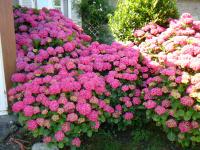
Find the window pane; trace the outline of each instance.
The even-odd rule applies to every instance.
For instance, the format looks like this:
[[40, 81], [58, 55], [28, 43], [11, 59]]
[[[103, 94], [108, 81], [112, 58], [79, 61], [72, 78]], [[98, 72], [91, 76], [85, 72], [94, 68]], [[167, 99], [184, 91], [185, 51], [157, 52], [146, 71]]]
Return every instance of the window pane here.
[[60, 10], [61, 12], [61, 6], [54, 6], [54, 9]]
[[58, 8], [53, 8], [60, 11], [61, 13], [61, 8], [57, 7]]
[[54, 0], [54, 5], [57, 6], [61, 6], [61, 0]]
[[38, 0], [36, 1], [37, 5], [37, 8], [40, 9], [44, 7], [48, 7], [47, 8], [49, 7], [49, 3], [43, 0]]

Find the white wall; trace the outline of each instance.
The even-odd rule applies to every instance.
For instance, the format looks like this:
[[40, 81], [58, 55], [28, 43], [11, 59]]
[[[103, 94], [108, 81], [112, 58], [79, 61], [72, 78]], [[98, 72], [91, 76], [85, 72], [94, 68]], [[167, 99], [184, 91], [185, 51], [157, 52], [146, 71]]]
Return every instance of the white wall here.
[[34, 1], [32, 0], [18, 0], [21, 5], [22, 6], [29, 7], [33, 7], [34, 5]]
[[8, 104], [7, 103], [7, 99], [5, 79], [4, 71], [3, 58], [2, 50], [1, 37], [1, 33], [0, 36], [0, 115], [6, 115], [7, 113]]
[[53, 6], [52, 0], [37, 0], [37, 8], [40, 9], [44, 7], [48, 8], [52, 8]]
[[80, 0], [68, 0], [71, 4], [71, 15], [69, 16], [73, 21], [79, 25], [83, 24], [82, 23], [81, 17], [80, 16], [77, 11], [77, 9], [74, 5], [75, 1], [78, 2], [80, 2]]
[[[76, 9], [76, 7], [74, 7], [74, 2], [76, 2], [81, 0], [60, 0], [62, 1], [61, 3], [65, 6], [62, 9], [63, 14], [67, 17], [68, 17], [74, 21], [76, 23], [80, 25], [81, 25], [82, 20], [81, 19], [81, 18], [78, 13]], [[50, 8], [48, 9], [53, 8], [53, 4], [52, 0], [37, 0], [37, 8], [40, 9], [44, 7], [48, 8]], [[13, 4], [15, 5], [20, 3], [24, 4], [22, 6], [30, 7], [34, 7], [35, 0], [13, 0]], [[33, 4], [32, 6], [30, 5]]]
[[200, 20], [200, 0], [177, 0], [177, 5], [181, 15], [182, 13], [186, 12], [191, 13], [195, 19], [196, 19]]

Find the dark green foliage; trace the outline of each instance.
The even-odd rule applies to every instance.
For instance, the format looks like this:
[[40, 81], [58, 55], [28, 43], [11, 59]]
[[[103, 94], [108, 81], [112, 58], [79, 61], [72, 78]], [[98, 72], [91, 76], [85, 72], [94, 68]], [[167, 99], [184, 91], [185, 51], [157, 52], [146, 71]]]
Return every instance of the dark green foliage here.
[[176, 0], [119, 0], [117, 6], [116, 10], [114, 13], [114, 15], [110, 16], [109, 21], [109, 25], [112, 32], [117, 39], [122, 41], [133, 40], [133, 29], [137, 29], [142, 27], [150, 22], [152, 22], [156, 23], [160, 25], [166, 26], [169, 18], [178, 18], [178, 11], [176, 5]]
[[75, 5], [79, 6], [78, 7], [78, 11], [82, 19], [82, 26], [84, 30], [84, 32], [91, 36], [92, 37], [94, 41], [98, 41], [100, 42], [107, 43], [112, 42], [112, 36], [107, 25], [108, 23], [108, 18], [109, 14], [113, 12], [113, 9], [108, 0], [81, 0], [81, 2]]
[[97, 133], [94, 135], [92, 139], [85, 139], [86, 142], [81, 145], [83, 146], [79, 149], [82, 150], [181, 150], [174, 144], [168, 141], [164, 133], [157, 127], [156, 128], [154, 124], [148, 123], [150, 124], [143, 125], [143, 127], [137, 127], [135, 126], [125, 131], [122, 131], [114, 133], [105, 130], [101, 130]]

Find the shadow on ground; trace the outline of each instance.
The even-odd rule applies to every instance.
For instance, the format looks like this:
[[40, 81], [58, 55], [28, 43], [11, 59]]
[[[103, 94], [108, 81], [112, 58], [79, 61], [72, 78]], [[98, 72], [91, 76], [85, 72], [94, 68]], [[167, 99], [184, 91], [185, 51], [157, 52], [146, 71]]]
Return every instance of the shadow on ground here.
[[[157, 127], [150, 127], [152, 126], [140, 129], [129, 129], [123, 132], [120, 132], [116, 134], [110, 133], [103, 131], [101, 131], [93, 136], [92, 138], [84, 140], [87, 141], [81, 145], [83, 146], [79, 149], [82, 150], [184, 150], [175, 144], [169, 141], [166, 137], [165, 133], [164, 133]], [[197, 147], [185, 149], [186, 150], [200, 150], [199, 146], [197, 146]]]

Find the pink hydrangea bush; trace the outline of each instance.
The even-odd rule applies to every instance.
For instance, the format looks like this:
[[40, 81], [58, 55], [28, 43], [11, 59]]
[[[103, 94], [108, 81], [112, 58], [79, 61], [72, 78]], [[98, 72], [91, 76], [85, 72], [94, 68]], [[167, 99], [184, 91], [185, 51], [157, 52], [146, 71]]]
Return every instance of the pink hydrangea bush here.
[[150, 23], [140, 29], [138, 29], [134, 30], [133, 35], [135, 38], [135, 39], [134, 43], [138, 45], [139, 44], [147, 39], [151, 39], [153, 37], [157, 36], [166, 30], [165, 29], [165, 28], [158, 25], [152, 22], [150, 22]]
[[100, 44], [95, 42], [90, 45], [91, 38], [83, 33], [81, 28], [76, 25], [70, 20], [66, 18], [57, 10], [49, 10], [45, 9], [39, 10], [29, 9], [20, 7], [14, 10], [16, 32], [17, 54], [17, 73], [13, 74], [12, 79], [16, 86], [8, 91], [8, 95], [12, 105], [12, 111], [19, 114], [19, 120], [28, 130], [32, 132], [35, 137], [39, 137], [43, 136], [43, 141], [46, 143], [54, 144], [61, 148], [67, 145], [75, 146], [79, 147], [81, 143], [80, 138], [82, 135], [86, 134], [90, 137], [92, 133], [98, 130], [101, 124], [105, 122], [116, 123], [117, 125], [124, 124], [123, 127], [131, 125], [135, 117], [135, 109], [132, 107], [136, 107], [141, 104], [140, 95], [141, 91], [137, 86], [141, 81], [139, 77], [142, 69], [139, 64], [139, 53], [138, 49], [116, 43], [110, 45]]
[[182, 15], [179, 20], [171, 20], [169, 27], [165, 29], [163, 33], [159, 33], [159, 29], [157, 29], [159, 34], [153, 35], [149, 38], [146, 38], [139, 46], [141, 52], [143, 56], [143, 63], [147, 65], [153, 74], [144, 82], [145, 87], [142, 90], [144, 102], [143, 104], [147, 110], [147, 116], [157, 122], [157, 125], [163, 126], [164, 130], [168, 133], [168, 138], [172, 141], [178, 141], [184, 146], [189, 146], [191, 142], [194, 143], [199, 142], [200, 137], [199, 126], [200, 113], [199, 112], [199, 103], [200, 95], [199, 91], [200, 85], [200, 50], [199, 52], [200, 47], [199, 42], [200, 38], [199, 34], [200, 28], [200, 22], [194, 20], [191, 15], [186, 13]]
[[[142, 67], [139, 63], [139, 58], [140, 54], [137, 47], [132, 47], [132, 45], [123, 45], [115, 42], [110, 45], [100, 44], [94, 41], [90, 46], [82, 51], [83, 55], [79, 57], [79, 69], [84, 71], [89, 72], [93, 71], [103, 76], [105, 81], [106, 85], [107, 92], [97, 98], [104, 99], [106, 103], [111, 106], [106, 106], [104, 102], [102, 102], [100, 107], [104, 107], [103, 108], [105, 112], [104, 116], [110, 118], [106, 120], [109, 123], [114, 123], [118, 125], [119, 129], [131, 124], [135, 117], [135, 111], [138, 106], [140, 106], [141, 102], [140, 98], [141, 92], [140, 88], [138, 88], [142, 82], [141, 77], [142, 73], [148, 71], [148, 68]], [[88, 82], [88, 86], [91, 87], [91, 86]]]
[[[18, 113], [20, 122], [27, 127], [28, 130], [32, 132], [35, 137], [42, 136], [45, 143], [50, 143], [58, 145], [61, 148], [66, 145], [80, 146], [81, 142], [79, 138], [84, 133], [91, 137], [93, 131], [97, 131], [101, 122], [99, 118], [100, 112], [104, 110], [98, 105], [102, 101], [94, 96], [96, 95], [101, 95], [106, 92], [104, 77], [93, 72], [89, 72], [83, 73], [78, 67], [78, 62], [77, 58], [81, 55], [80, 52], [86, 48], [91, 39], [89, 36], [83, 33], [81, 28], [65, 17], [58, 10], [49, 10], [45, 9], [39, 10], [20, 8], [14, 9], [17, 50], [17, 61], [16, 65], [17, 69], [17, 73], [13, 74], [12, 81], [17, 85], [8, 92], [9, 100], [13, 102], [12, 107], [13, 112]], [[91, 101], [92, 98], [96, 100]]]
[[58, 10], [52, 10], [44, 9], [38, 10], [19, 7], [14, 9], [15, 26], [16, 32], [17, 56], [16, 65], [17, 71], [12, 77], [15, 86], [8, 93], [12, 111], [18, 114], [20, 123], [28, 129], [36, 137], [43, 137], [43, 142], [57, 145], [60, 149], [66, 146], [80, 147], [81, 143], [81, 137], [85, 135], [91, 137], [103, 124], [107, 123], [116, 124], [120, 130], [129, 125], [133, 125], [137, 119], [141, 120], [139, 113], [146, 112], [148, 119], [152, 119], [167, 132], [168, 138], [172, 141], [178, 141], [184, 146], [189, 146], [191, 142], [196, 143], [200, 141], [199, 124], [200, 114], [199, 116], [200, 106], [199, 102], [200, 96], [199, 92], [200, 82], [200, 65], [199, 61], [200, 53], [199, 39], [200, 23], [194, 20], [190, 14], [183, 14], [179, 20], [171, 20], [169, 28], [164, 28], [152, 23], [133, 33], [138, 38], [137, 42], [127, 45], [120, 44], [115, 42], [110, 45], [102, 44], [95, 42], [91, 42], [91, 38], [83, 32], [81, 28], [75, 24], [69, 19], [64, 17]]

